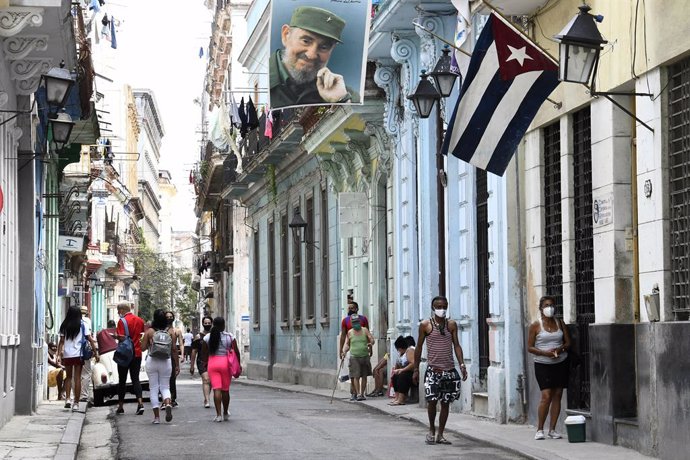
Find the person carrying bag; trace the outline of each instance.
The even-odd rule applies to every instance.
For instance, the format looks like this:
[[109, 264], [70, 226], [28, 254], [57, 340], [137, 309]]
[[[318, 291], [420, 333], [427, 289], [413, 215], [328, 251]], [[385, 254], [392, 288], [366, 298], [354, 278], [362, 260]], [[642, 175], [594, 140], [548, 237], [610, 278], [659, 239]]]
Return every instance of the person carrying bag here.
[[131, 338], [127, 322], [122, 317], [120, 320], [123, 324], [125, 331], [125, 337], [118, 344], [113, 357], [113, 361], [121, 367], [128, 367], [134, 358], [134, 345]]

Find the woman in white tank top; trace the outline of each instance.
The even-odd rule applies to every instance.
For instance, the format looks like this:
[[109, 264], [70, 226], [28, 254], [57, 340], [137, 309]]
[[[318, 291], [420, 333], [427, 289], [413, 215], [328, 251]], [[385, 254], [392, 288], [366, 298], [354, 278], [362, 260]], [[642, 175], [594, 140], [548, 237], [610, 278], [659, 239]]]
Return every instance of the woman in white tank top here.
[[567, 387], [569, 376], [568, 350], [571, 342], [569, 332], [563, 321], [555, 317], [555, 298], [551, 296], [543, 296], [539, 302], [540, 318], [530, 325], [528, 339], [528, 352], [534, 355], [535, 376], [541, 390], [541, 399], [538, 409], [538, 425], [534, 440], [542, 440], [546, 437], [543, 430], [547, 415], [550, 414], [550, 429], [547, 436], [552, 439], [559, 439], [563, 437], [555, 430], [559, 414], [560, 414], [563, 389]]

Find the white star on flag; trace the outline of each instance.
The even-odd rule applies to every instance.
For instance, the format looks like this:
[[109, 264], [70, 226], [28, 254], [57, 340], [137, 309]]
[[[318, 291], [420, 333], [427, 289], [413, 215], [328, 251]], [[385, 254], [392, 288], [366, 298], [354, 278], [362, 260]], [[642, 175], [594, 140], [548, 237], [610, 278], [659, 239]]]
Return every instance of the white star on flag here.
[[526, 51], [526, 46], [519, 49], [513, 47], [509, 45], [506, 46], [511, 50], [511, 54], [506, 60], [506, 62], [511, 60], [515, 60], [519, 62], [520, 66], [523, 66], [525, 59], [533, 60], [533, 58], [528, 55]]

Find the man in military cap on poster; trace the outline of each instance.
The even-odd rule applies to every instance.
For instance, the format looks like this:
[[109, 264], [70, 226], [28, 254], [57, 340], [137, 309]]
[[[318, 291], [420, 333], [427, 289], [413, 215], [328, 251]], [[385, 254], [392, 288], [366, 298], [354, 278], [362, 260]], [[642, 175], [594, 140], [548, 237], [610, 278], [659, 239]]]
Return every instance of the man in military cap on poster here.
[[359, 96], [345, 85], [343, 76], [330, 71], [326, 66], [335, 47], [341, 40], [341, 34], [346, 24], [344, 20], [330, 11], [320, 8], [307, 6], [295, 8], [289, 24], [284, 24], [281, 29], [281, 37], [284, 48], [275, 51], [271, 57], [269, 72], [270, 84], [270, 105], [274, 108], [298, 105], [343, 103], [350, 102], [359, 102]]

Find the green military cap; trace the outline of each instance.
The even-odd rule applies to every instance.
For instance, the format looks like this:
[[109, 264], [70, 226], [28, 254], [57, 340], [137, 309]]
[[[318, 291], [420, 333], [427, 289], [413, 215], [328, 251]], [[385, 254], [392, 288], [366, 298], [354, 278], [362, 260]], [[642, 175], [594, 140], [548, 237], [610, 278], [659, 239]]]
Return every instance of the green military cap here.
[[346, 24], [344, 20], [330, 11], [321, 8], [307, 6], [295, 8], [289, 26], [300, 28], [335, 40], [342, 43], [341, 34]]

